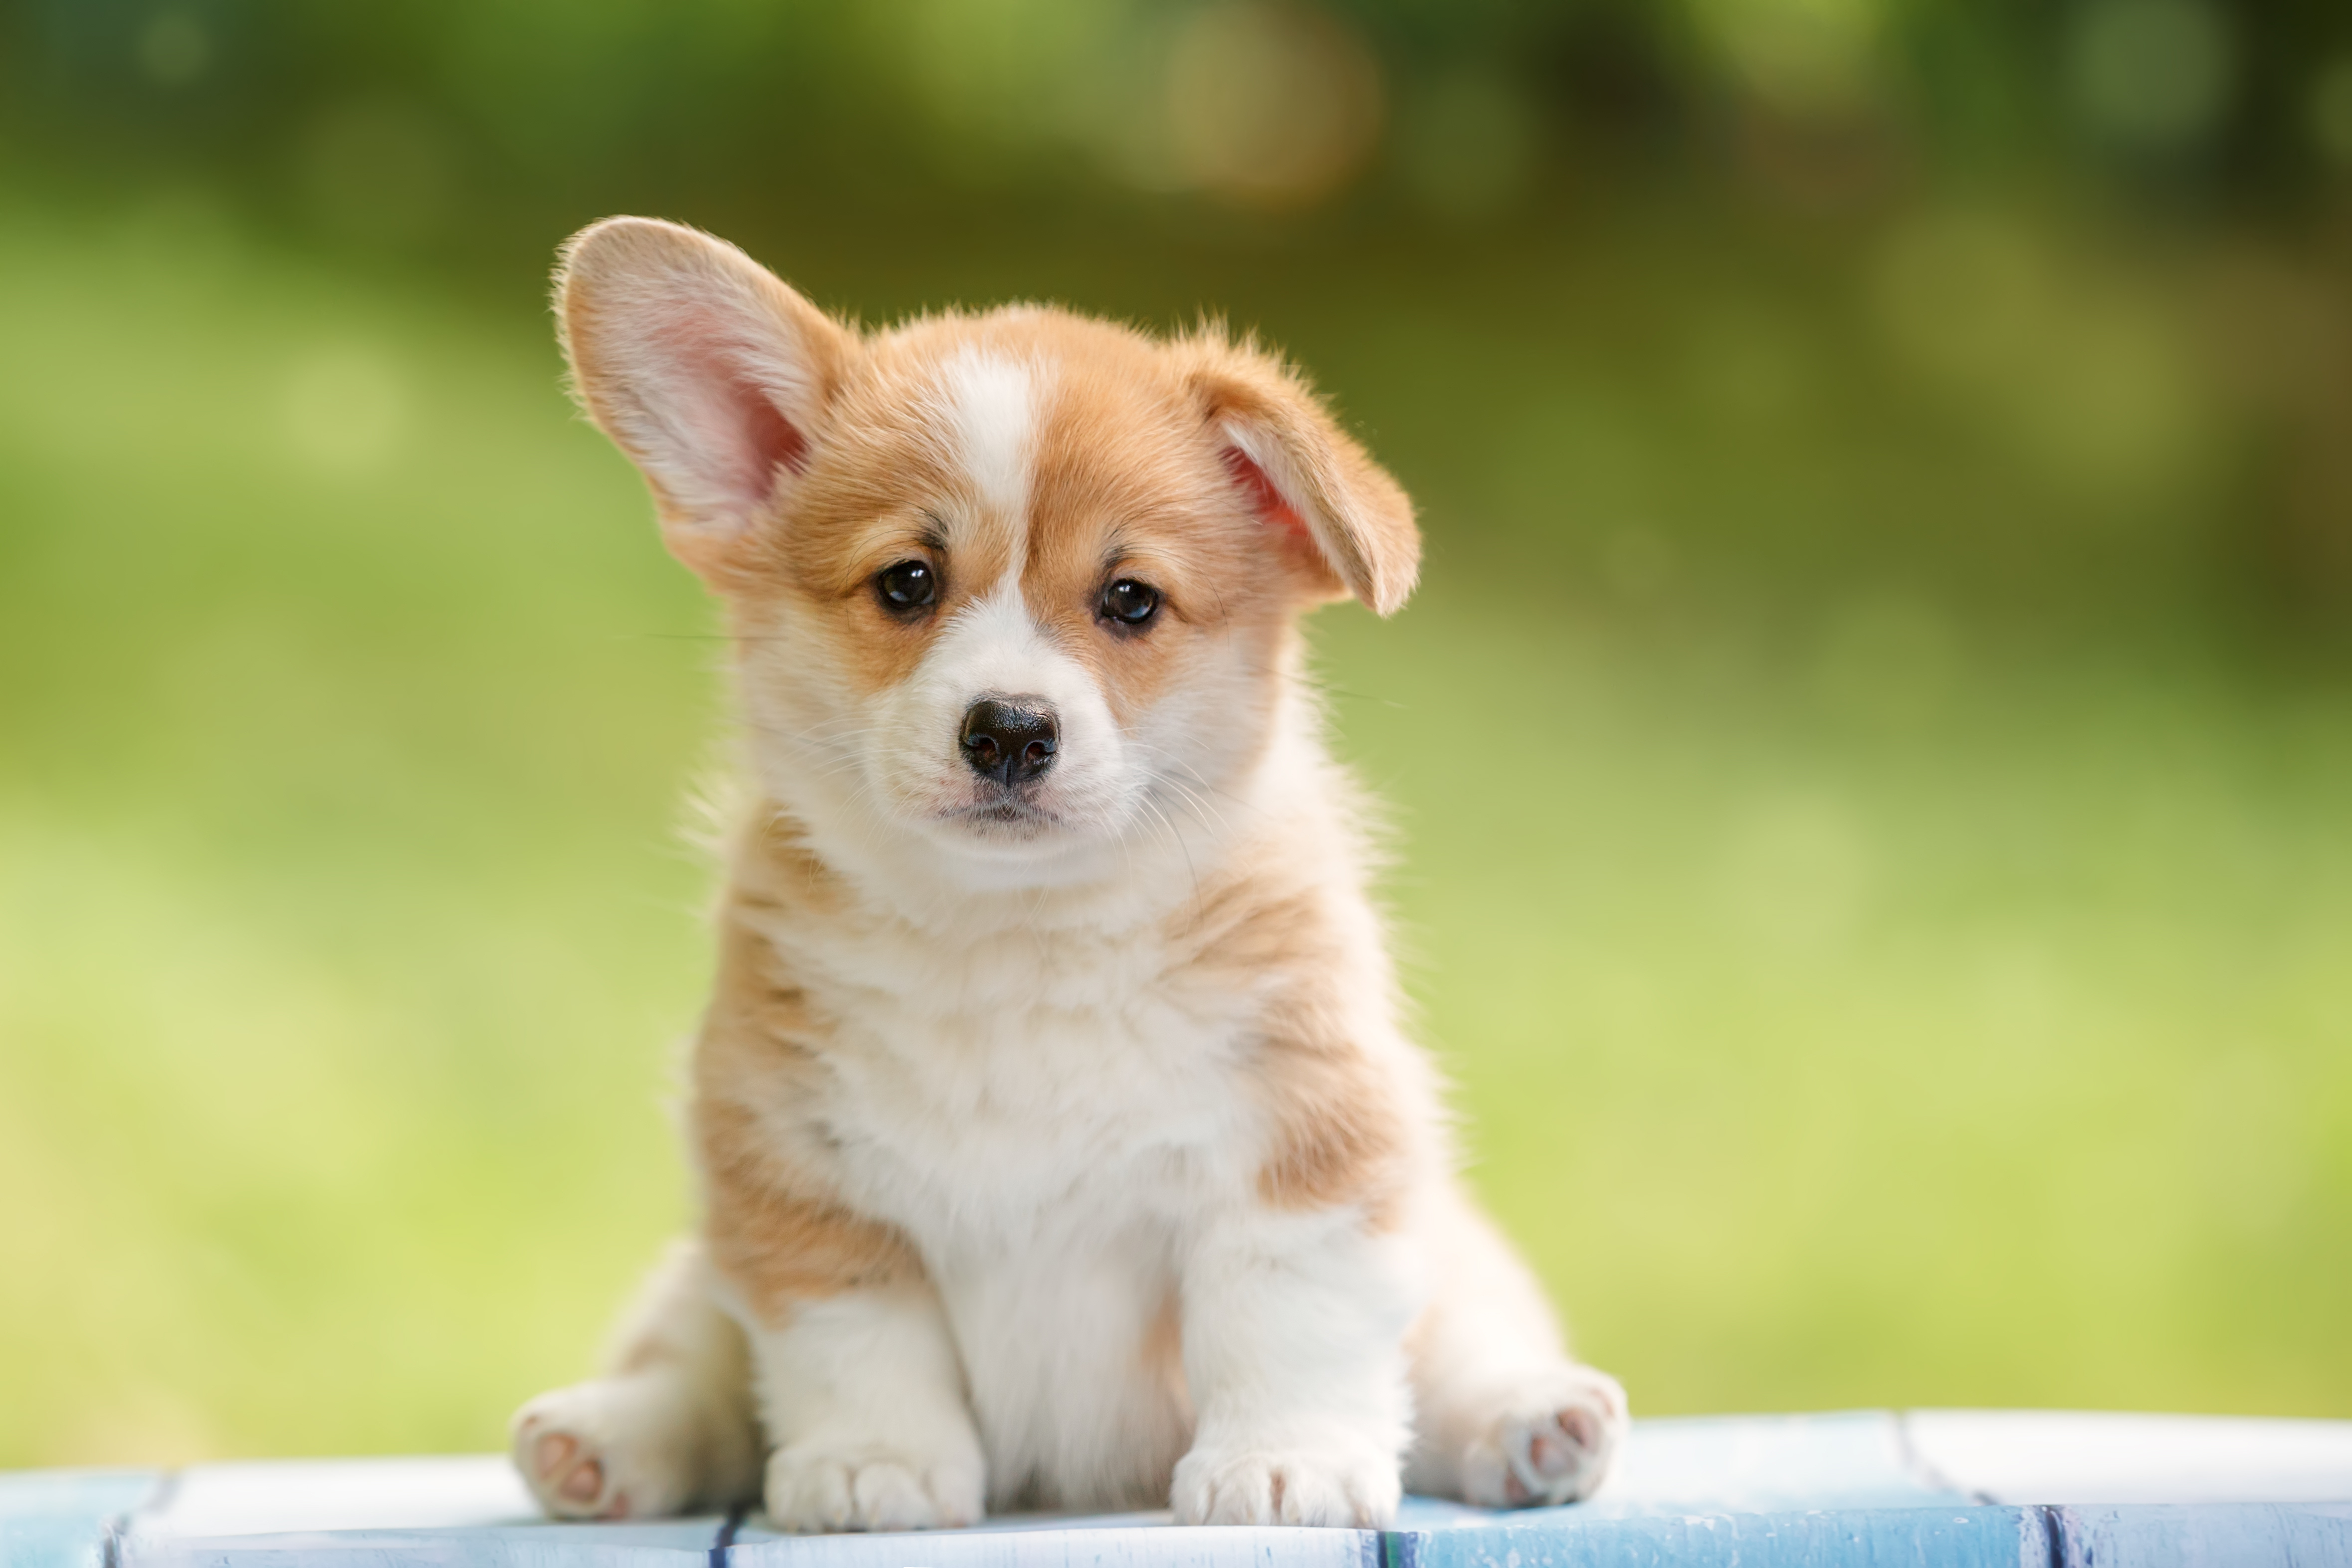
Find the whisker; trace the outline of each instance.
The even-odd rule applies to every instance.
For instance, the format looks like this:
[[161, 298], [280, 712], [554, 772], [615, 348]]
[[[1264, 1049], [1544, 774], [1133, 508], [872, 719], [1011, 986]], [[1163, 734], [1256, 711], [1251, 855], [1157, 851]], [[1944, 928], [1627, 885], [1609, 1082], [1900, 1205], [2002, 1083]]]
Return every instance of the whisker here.
[[1189, 847], [1176, 825], [1147, 794], [1139, 797], [1161, 825], [1166, 827], [1183, 857], [1192, 887], [1194, 901], [1201, 899], [1201, 887], [1197, 868], [1193, 863]]
[[1229, 832], [1230, 828], [1223, 816], [1212, 804], [1174, 778], [1162, 776], [1159, 781], [1180, 795], [1193, 810], [1213, 818], [1220, 832]]

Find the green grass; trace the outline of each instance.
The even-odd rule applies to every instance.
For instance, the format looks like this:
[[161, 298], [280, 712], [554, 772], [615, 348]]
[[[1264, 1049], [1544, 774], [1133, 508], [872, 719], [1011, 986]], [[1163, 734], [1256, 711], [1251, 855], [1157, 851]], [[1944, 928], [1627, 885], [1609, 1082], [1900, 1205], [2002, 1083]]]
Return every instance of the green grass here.
[[[1377, 278], [1349, 297], [1298, 296], [1296, 334], [1436, 506], [1428, 591], [1394, 623], [1337, 610], [1318, 629], [1342, 745], [1396, 807], [1395, 904], [1425, 1031], [1458, 1082], [1478, 1183], [1550, 1279], [1583, 1342], [1652, 1413], [1908, 1401], [2352, 1413], [2352, 701], [2339, 685], [2244, 668], [2183, 635], [2036, 636], [1901, 586], [1839, 585], [1768, 613], [1674, 586], [1642, 536], [1468, 533], [1454, 519], [1541, 492], [1559, 469], [1618, 477], [1620, 510], [1722, 508], [1745, 480], [1763, 518], [1817, 510], [1871, 399], [1847, 388], [1797, 424], [1709, 434], [1595, 361], [1564, 441], [1381, 366], [1382, 347], [1413, 363], [1524, 361], [1509, 334], [1380, 316]], [[656, 543], [635, 478], [562, 405], [542, 321], [293, 260], [185, 205], [75, 217], [14, 202], [0, 242], [0, 1464], [489, 1447], [521, 1396], [584, 1370], [617, 1298], [688, 1206], [665, 1107], [708, 963], [696, 917], [707, 874], [678, 845], [679, 801], [721, 726], [706, 610]], [[1929, 420], [1895, 486], [1970, 468], [1974, 447]], [[1663, 496], [1626, 451], [1693, 479]]]

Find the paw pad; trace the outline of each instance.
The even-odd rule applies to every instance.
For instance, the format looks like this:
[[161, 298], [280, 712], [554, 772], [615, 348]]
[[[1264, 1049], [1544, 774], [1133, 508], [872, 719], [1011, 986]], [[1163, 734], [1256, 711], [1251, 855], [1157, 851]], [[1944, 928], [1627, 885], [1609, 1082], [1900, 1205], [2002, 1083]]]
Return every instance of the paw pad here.
[[1525, 1507], [1556, 1505], [1589, 1498], [1604, 1479], [1628, 1428], [1625, 1398], [1615, 1380], [1589, 1368], [1573, 1367], [1559, 1377], [1523, 1390], [1496, 1418], [1488, 1436], [1473, 1443], [1464, 1461], [1465, 1500], [1486, 1506]]

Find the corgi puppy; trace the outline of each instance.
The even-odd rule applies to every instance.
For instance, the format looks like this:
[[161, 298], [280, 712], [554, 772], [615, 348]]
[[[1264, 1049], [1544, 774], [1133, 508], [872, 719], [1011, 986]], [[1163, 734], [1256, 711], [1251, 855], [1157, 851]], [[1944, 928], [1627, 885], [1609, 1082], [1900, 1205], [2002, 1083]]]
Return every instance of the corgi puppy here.
[[648, 481], [667, 545], [719, 599], [730, 632], [752, 802], [729, 850], [714, 994], [693, 1051], [688, 1130], [702, 1195], [699, 1230], [668, 1255], [625, 1324], [604, 1376], [534, 1399], [514, 1419], [515, 1461], [551, 1515], [641, 1518], [756, 1500], [787, 1531], [899, 1530], [970, 1525], [990, 1510], [1171, 1508], [1178, 1523], [1381, 1527], [1407, 1489], [1499, 1507], [1580, 1500], [1603, 1478], [1628, 1425], [1619, 1384], [1570, 1358], [1536, 1280], [1456, 1180], [1433, 1069], [1400, 1026], [1398, 989], [1369, 891], [1362, 805], [1324, 749], [1297, 626], [1303, 611], [1349, 594], [1385, 616], [1414, 586], [1420, 545], [1410, 501], [1281, 360], [1211, 328], [1169, 341], [1040, 306], [929, 316], [879, 332], [835, 321], [731, 246], [669, 223], [616, 217], [565, 247], [556, 297], [578, 400]]

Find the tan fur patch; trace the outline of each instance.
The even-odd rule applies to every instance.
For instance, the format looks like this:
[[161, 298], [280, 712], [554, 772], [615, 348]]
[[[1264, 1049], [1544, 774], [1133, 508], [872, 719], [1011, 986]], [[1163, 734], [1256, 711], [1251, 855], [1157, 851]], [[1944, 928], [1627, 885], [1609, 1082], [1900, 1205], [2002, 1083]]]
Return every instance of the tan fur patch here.
[[1310, 1014], [1279, 1009], [1266, 1022], [1267, 1035], [1258, 1059], [1257, 1091], [1272, 1114], [1276, 1138], [1256, 1179], [1260, 1196], [1278, 1208], [1314, 1209], [1349, 1204], [1362, 1205], [1377, 1227], [1385, 1228], [1409, 1176], [1410, 1129], [1390, 1073], [1348, 1039], [1318, 1029]]
[[1285, 888], [1282, 878], [1238, 878], [1205, 892], [1186, 917], [1201, 968], [1265, 996], [1251, 1081], [1272, 1131], [1255, 1184], [1261, 1199], [1277, 1207], [1299, 1210], [1360, 1204], [1378, 1227], [1392, 1223], [1400, 1199], [1416, 1173], [1412, 1110], [1400, 1094], [1393, 1063], [1377, 1058], [1354, 1029], [1356, 1009], [1333, 988], [1352, 973], [1348, 942], [1330, 919], [1324, 889], [1310, 884]]
[[823, 1131], [793, 1125], [789, 1116], [817, 1066], [818, 1034], [803, 994], [778, 969], [780, 959], [743, 917], [764, 901], [822, 900], [830, 875], [787, 836], [772, 827], [747, 845], [738, 862], [741, 881], [723, 919], [718, 988], [695, 1054], [692, 1125], [705, 1188], [705, 1234], [713, 1263], [762, 1322], [780, 1323], [796, 1302], [920, 1278], [922, 1265], [907, 1239], [894, 1228], [859, 1215], [835, 1201], [815, 1172], [823, 1158]]
[[781, 1326], [794, 1304], [853, 1290], [900, 1284], [922, 1277], [922, 1266], [906, 1239], [895, 1228], [866, 1219], [838, 1205], [795, 1194], [769, 1179], [760, 1154], [758, 1126], [740, 1107], [704, 1105], [698, 1117], [709, 1185], [705, 1230], [714, 1264], [743, 1296], [754, 1317], [772, 1326]]

